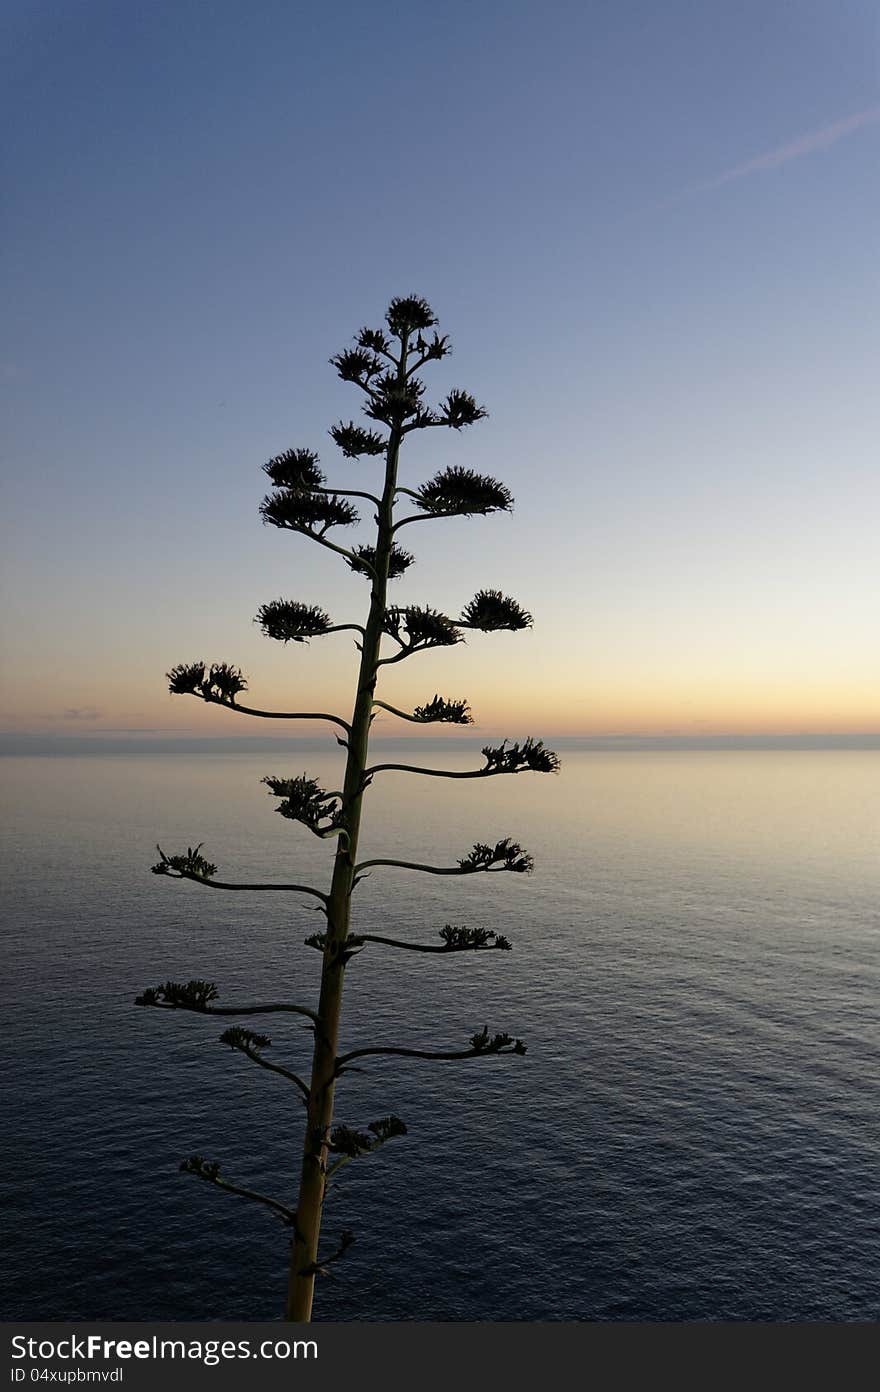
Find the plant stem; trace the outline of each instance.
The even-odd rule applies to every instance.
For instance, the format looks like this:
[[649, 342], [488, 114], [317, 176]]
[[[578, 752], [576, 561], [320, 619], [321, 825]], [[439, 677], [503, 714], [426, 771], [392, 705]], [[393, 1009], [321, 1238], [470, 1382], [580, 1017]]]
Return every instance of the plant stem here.
[[[393, 511], [402, 428], [400, 424], [392, 426], [387, 450], [384, 489], [377, 515], [377, 536], [369, 615], [364, 631], [355, 703], [350, 728], [343, 794], [342, 828], [347, 835], [339, 840], [327, 910], [327, 944], [324, 952], [314, 1052], [307, 1108], [307, 1121], [285, 1316], [288, 1321], [308, 1322], [311, 1318], [330, 1130], [332, 1123], [344, 971], [344, 946], [348, 933], [372, 711], [385, 617], [388, 576], [393, 540]], [[397, 381], [405, 383], [409, 334], [402, 335]]]

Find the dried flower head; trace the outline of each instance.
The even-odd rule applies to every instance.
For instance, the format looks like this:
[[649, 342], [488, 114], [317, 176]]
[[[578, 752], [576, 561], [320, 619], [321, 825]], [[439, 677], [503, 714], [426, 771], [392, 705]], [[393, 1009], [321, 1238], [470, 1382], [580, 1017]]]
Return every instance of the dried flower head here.
[[233, 704], [236, 695], [246, 690], [248, 685], [239, 668], [227, 663], [212, 664], [209, 670], [204, 662], [177, 665], [166, 674], [169, 685], [169, 691], [173, 694], [194, 694], [207, 701], [224, 704]]
[[438, 933], [448, 951], [496, 949], [510, 950], [510, 943], [506, 938], [497, 934], [492, 930], [447, 924]]
[[215, 984], [198, 979], [194, 979], [184, 983], [167, 981], [163, 984], [145, 991], [136, 999], [135, 1003], [144, 1006], [157, 1006], [194, 1011], [205, 1011], [212, 1000], [216, 1000], [219, 994]]
[[326, 481], [325, 474], [317, 467], [319, 455], [309, 449], [291, 449], [273, 458], [263, 465], [263, 470], [269, 477], [275, 486], [296, 491], [307, 491], [325, 486]]
[[510, 871], [516, 873], [531, 873], [534, 863], [532, 857], [517, 843], [508, 838], [504, 838], [491, 846], [481, 843], [475, 843], [470, 853], [458, 862], [460, 868], [465, 872], [486, 871]]
[[261, 781], [269, 787], [271, 795], [282, 799], [277, 811], [285, 818], [299, 822], [314, 830], [322, 833], [338, 825], [341, 809], [341, 800], [334, 795], [328, 795], [318, 782], [304, 774], [293, 778], [264, 777]]
[[393, 297], [386, 314], [386, 321], [391, 331], [396, 337], [403, 338], [415, 331], [431, 328], [438, 322], [428, 302], [422, 296]]
[[502, 1032], [490, 1035], [485, 1025], [482, 1031], [475, 1033], [468, 1042], [476, 1053], [498, 1053], [504, 1051], [508, 1051], [520, 1054], [524, 1054], [526, 1050], [522, 1041]]
[[390, 343], [385, 333], [380, 329], [373, 329], [363, 326], [356, 336], [357, 345], [373, 352], [388, 354], [390, 350]]
[[479, 591], [465, 608], [459, 621], [462, 626], [486, 632], [501, 631], [518, 631], [532, 626], [533, 622], [532, 615], [525, 610], [514, 600], [493, 589]]
[[331, 358], [330, 362], [336, 369], [340, 378], [362, 385], [368, 384], [373, 377], [385, 371], [385, 365], [379, 356], [361, 346], [343, 350]]
[[209, 1181], [216, 1181], [220, 1172], [220, 1164], [215, 1161], [210, 1161], [199, 1155], [193, 1155], [182, 1161], [179, 1168], [181, 1172], [190, 1173]]
[[[356, 559], [347, 558], [347, 563], [354, 572], [364, 574], [370, 577], [372, 572], [370, 568], [375, 568], [377, 553], [376, 548], [368, 545], [359, 545], [354, 548], [354, 555]], [[398, 578], [413, 564], [414, 558], [411, 553], [393, 543], [389, 560], [388, 579]]]
[[278, 527], [321, 537], [333, 526], [353, 524], [359, 520], [357, 510], [347, 499], [334, 495], [310, 494], [287, 490], [281, 490], [264, 498], [260, 506], [260, 512], [265, 523]]
[[413, 650], [432, 647], [452, 646], [464, 640], [454, 622], [445, 615], [428, 607], [410, 606], [404, 609], [393, 607], [386, 611], [384, 631], [407, 648]]
[[279, 599], [265, 604], [260, 607], [254, 621], [260, 625], [265, 635], [282, 642], [307, 642], [310, 638], [326, 634], [332, 625], [329, 615], [317, 606]]
[[483, 515], [500, 510], [512, 510], [513, 499], [509, 490], [495, 479], [458, 466], [452, 466], [441, 471], [417, 490], [416, 505], [424, 511], [436, 515], [456, 516]]
[[397, 426], [418, 415], [425, 385], [418, 377], [411, 377], [401, 380], [393, 373], [386, 373], [371, 383], [371, 394], [363, 409], [368, 417], [392, 427]]
[[194, 848], [188, 848], [186, 854], [167, 856], [158, 844], [157, 847], [161, 860], [151, 868], [153, 873], [181, 877], [208, 879], [216, 874], [217, 866], [207, 861], [200, 853], [202, 842]]
[[346, 458], [358, 458], [364, 455], [374, 456], [383, 455], [388, 445], [388, 439], [373, 431], [357, 426], [352, 421], [347, 424], [340, 422], [330, 429], [329, 433]]
[[353, 1158], [370, 1152], [374, 1146], [374, 1142], [371, 1136], [363, 1132], [344, 1125], [338, 1125], [332, 1129], [327, 1146], [329, 1151]]
[[446, 425], [457, 430], [487, 417], [488, 413], [484, 408], [478, 405], [474, 397], [466, 391], [459, 389], [453, 389], [439, 407], [439, 419]]
[[468, 725], [474, 723], [469, 705], [465, 700], [450, 700], [435, 694], [431, 701], [414, 709], [413, 715], [416, 720], [426, 723], [448, 723], [460, 725]]
[[516, 743], [508, 745], [506, 740], [498, 747], [487, 746], [482, 749], [487, 769], [494, 773], [515, 773], [523, 771], [533, 771], [549, 773], [559, 772], [560, 761], [557, 755], [544, 747], [543, 741], [536, 741], [529, 737], [522, 744]]
[[227, 1044], [232, 1048], [242, 1052], [252, 1051], [257, 1052], [262, 1049], [271, 1046], [271, 1038], [266, 1035], [254, 1032], [239, 1026], [232, 1026], [224, 1031], [219, 1037], [220, 1042]]
[[391, 1139], [407, 1134], [407, 1127], [401, 1119], [393, 1114], [369, 1123], [367, 1128], [376, 1138], [376, 1144], [382, 1144]]

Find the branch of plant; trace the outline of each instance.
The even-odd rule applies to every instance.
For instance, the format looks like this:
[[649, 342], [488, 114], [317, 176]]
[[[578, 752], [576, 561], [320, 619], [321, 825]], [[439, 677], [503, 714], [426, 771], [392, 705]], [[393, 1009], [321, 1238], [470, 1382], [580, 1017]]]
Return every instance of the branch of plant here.
[[287, 1069], [266, 1059], [257, 1051], [245, 1045], [235, 1045], [235, 1051], [243, 1054], [261, 1067], [278, 1074], [296, 1085], [303, 1095], [305, 1102], [308, 1103], [310, 1095], [308, 1086], [299, 1076]]
[[278, 1215], [287, 1226], [295, 1228], [296, 1224], [296, 1216], [295, 1212], [280, 1202], [260, 1193], [235, 1184], [223, 1179], [217, 1174], [212, 1175], [183, 1165], [181, 1169], [194, 1174], [202, 1180], [226, 1191], [265, 1206]]
[[[234, 699], [226, 700], [194, 691], [179, 694], [190, 694], [210, 704], [214, 704], [233, 711], [260, 718], [275, 719], [286, 719], [321, 720], [339, 725], [350, 737], [351, 733], [351, 725], [341, 717], [327, 713], [305, 712], [287, 712], [265, 711], [240, 705]], [[362, 626], [355, 624], [335, 625], [326, 632], [341, 631], [345, 629], [355, 629], [363, 634]]]
[[359, 875], [364, 871], [372, 867], [381, 866], [404, 868], [435, 875], [470, 875], [478, 873], [510, 873], [508, 867], [504, 865], [490, 866], [477, 866], [466, 869], [459, 867], [439, 867], [410, 862], [406, 862], [394, 859], [375, 859], [359, 863], [355, 867], [355, 874]]
[[375, 773], [383, 771], [405, 771], [411, 773], [441, 778], [462, 779], [469, 779], [490, 777], [505, 774], [531, 771], [526, 768], [515, 769], [495, 768], [486, 768], [469, 771], [452, 771], [427, 768], [402, 764], [394, 764], [388, 763], [373, 766], [365, 770], [365, 777], [372, 777]]
[[154, 1002], [148, 1008], [166, 1010], [182, 1010], [202, 1016], [204, 1015], [220, 1017], [277, 1013], [292, 1013], [309, 1018], [315, 1025], [319, 1024], [319, 1015], [307, 1007], [285, 1003], [270, 1003], [248, 1006], [221, 1007], [217, 1006], [192, 1006], [162, 1002]]
[[404, 941], [377, 935], [357, 934], [358, 941], [366, 943], [370, 942], [415, 952], [448, 955], [461, 952], [495, 950], [495, 942], [488, 942], [480, 944], [472, 943], [451, 946], [447, 944], [434, 945], [409, 943]]
[[314, 887], [295, 884], [261, 884], [220, 882], [197, 874], [181, 871], [167, 870], [163, 872], [168, 877], [188, 880], [213, 889], [234, 891], [277, 892], [298, 892], [314, 897], [321, 901], [326, 907], [328, 903], [328, 895]]
[[464, 1060], [477, 1057], [493, 1057], [503, 1054], [521, 1054], [525, 1052], [524, 1046], [516, 1047], [521, 1041], [512, 1041], [510, 1045], [497, 1048], [484, 1048], [459, 1051], [434, 1051], [385, 1046], [370, 1047], [352, 1051], [337, 1058], [337, 1076], [346, 1069], [352, 1060], [368, 1056], [391, 1056], [441, 1061], [451, 1061]]

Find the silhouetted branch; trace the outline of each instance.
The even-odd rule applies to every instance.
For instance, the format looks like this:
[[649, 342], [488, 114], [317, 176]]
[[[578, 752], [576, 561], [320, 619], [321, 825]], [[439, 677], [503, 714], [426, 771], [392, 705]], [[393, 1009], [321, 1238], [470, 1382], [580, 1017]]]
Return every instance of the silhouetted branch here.
[[280, 1202], [260, 1193], [230, 1182], [220, 1177], [220, 1167], [218, 1162], [208, 1161], [199, 1155], [193, 1155], [181, 1163], [180, 1172], [193, 1174], [201, 1179], [233, 1194], [255, 1202], [268, 1208], [281, 1218], [287, 1226], [296, 1227], [296, 1213]]
[[[225, 664], [213, 664], [209, 670], [203, 661], [188, 664], [178, 664], [166, 674], [171, 694], [190, 694], [210, 704], [215, 704], [232, 711], [260, 718], [275, 719], [313, 719], [322, 720], [339, 725], [350, 735], [350, 725], [340, 717], [330, 714], [310, 712], [275, 712], [246, 707], [237, 703], [236, 695], [247, 688], [247, 683], [238, 669]], [[354, 628], [363, 634], [361, 625], [340, 625], [335, 628], [327, 627], [319, 631], [329, 632], [344, 628]]]
[[[350, 735], [351, 731], [350, 724], [342, 718], [328, 713], [306, 712], [286, 712], [266, 711], [243, 707], [231, 702], [226, 708], [249, 715], [262, 718], [273, 719], [308, 720], [320, 720], [338, 725]], [[356, 625], [344, 625], [338, 627], [356, 628]]]
[[491, 1037], [485, 1026], [483, 1030], [471, 1037], [469, 1050], [444, 1051], [422, 1050], [399, 1047], [381, 1046], [356, 1049], [338, 1057], [336, 1063], [337, 1076], [355, 1059], [371, 1056], [383, 1055], [443, 1061], [459, 1060], [510, 1053], [520, 1055], [527, 1053], [524, 1042], [505, 1033], [498, 1033]]
[[365, 777], [372, 777], [376, 772], [391, 771], [402, 771], [429, 776], [456, 779], [469, 779], [484, 778], [503, 771], [499, 769], [484, 769], [469, 771], [454, 771], [433, 769], [403, 764], [390, 763], [371, 766], [365, 770]]
[[167, 981], [154, 988], [148, 988], [134, 1000], [136, 1005], [161, 1009], [182, 1010], [203, 1015], [220, 1016], [233, 1016], [275, 1013], [295, 1014], [310, 1019], [316, 1026], [319, 1022], [319, 1015], [307, 1007], [285, 1003], [271, 1003], [248, 1006], [221, 1007], [210, 1003], [220, 998], [215, 983], [196, 979], [185, 983]]
[[461, 725], [471, 725], [473, 720], [468, 703], [463, 700], [447, 700], [436, 695], [422, 707], [416, 707], [412, 713], [406, 712], [380, 700], [374, 700], [373, 705], [409, 722], [421, 724], [434, 723], [447, 723]]
[[352, 505], [336, 495], [322, 497], [288, 490], [283, 490], [264, 498], [260, 506], [260, 512], [265, 523], [301, 534], [347, 559], [353, 558], [353, 552], [327, 539], [326, 532], [331, 526], [348, 525], [358, 522], [358, 514]]
[[333, 1275], [326, 1269], [329, 1265], [343, 1257], [355, 1240], [354, 1235], [350, 1230], [343, 1230], [340, 1239], [337, 1249], [329, 1255], [309, 1264], [300, 1271], [300, 1276]]
[[554, 773], [559, 770], [560, 762], [557, 755], [544, 747], [543, 742], [527, 738], [522, 745], [515, 743], [508, 749], [506, 740], [498, 747], [485, 746], [482, 751], [487, 763], [482, 769], [470, 771], [453, 771], [394, 763], [374, 765], [365, 770], [364, 778], [370, 778], [380, 771], [402, 771], [439, 778], [466, 779], [483, 778], [528, 771]]
[[511, 944], [505, 936], [497, 934], [491, 930], [466, 928], [447, 924], [438, 934], [444, 940], [440, 945], [418, 944], [377, 935], [358, 935], [358, 943], [366, 943], [370, 942], [415, 952], [446, 955], [467, 951], [498, 950], [511, 950]]
[[326, 907], [329, 897], [323, 892], [312, 887], [298, 884], [264, 884], [220, 882], [211, 878], [216, 872], [216, 866], [211, 865], [198, 855], [199, 847], [183, 856], [167, 856], [161, 847], [157, 845], [161, 860], [151, 868], [153, 873], [179, 879], [187, 879], [214, 889], [234, 891], [250, 891], [299, 892], [318, 898]]
[[484, 872], [497, 873], [501, 872], [532, 873], [533, 859], [519, 845], [505, 837], [493, 847], [477, 842], [467, 857], [459, 861], [457, 867], [439, 867], [391, 859], [375, 859], [363, 862], [355, 866], [355, 876], [375, 866], [385, 866], [410, 869], [436, 875], [464, 875]]
[[271, 1046], [271, 1040], [268, 1036], [256, 1034], [251, 1031], [235, 1026], [228, 1029], [219, 1037], [220, 1042], [228, 1044], [232, 1049], [243, 1054], [264, 1069], [278, 1074], [294, 1084], [301, 1092], [307, 1103], [310, 1095], [308, 1086], [300, 1077], [291, 1071], [262, 1057], [261, 1050]]
[[400, 651], [393, 657], [378, 660], [377, 666], [393, 664], [418, 651], [451, 646], [463, 641], [462, 636], [454, 621], [447, 616], [429, 607], [410, 606], [406, 608], [392, 607], [386, 610], [382, 631], [400, 645]]

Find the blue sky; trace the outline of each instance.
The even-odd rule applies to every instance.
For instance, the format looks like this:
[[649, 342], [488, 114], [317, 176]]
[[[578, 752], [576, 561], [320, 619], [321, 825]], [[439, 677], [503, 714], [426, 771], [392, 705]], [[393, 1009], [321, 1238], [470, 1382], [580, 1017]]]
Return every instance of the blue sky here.
[[5, 327], [0, 376], [5, 411], [4, 678], [3, 730], [160, 729], [229, 733], [228, 717], [166, 696], [161, 673], [195, 656], [241, 661], [262, 701], [349, 700], [352, 649], [343, 635], [292, 653], [263, 640], [250, 622], [259, 603], [282, 595], [324, 603], [338, 621], [361, 616], [362, 584], [305, 541], [260, 528], [261, 461], [292, 444], [318, 447], [330, 476], [355, 487], [371, 466], [338, 463], [326, 427], [359, 407], [326, 360], [398, 293], [426, 294], [456, 346], [431, 387], [468, 386], [491, 411], [488, 422], [414, 450], [404, 472], [413, 483], [451, 462], [506, 478], [518, 499], [515, 515], [418, 528], [419, 565], [401, 598], [454, 610], [484, 584], [512, 591], [536, 614], [533, 634], [489, 637], [400, 673], [392, 698], [420, 700], [439, 689], [467, 695], [488, 730], [579, 734], [880, 730], [876, 628], [878, 187], [880, 12], [870, 3], [408, 3], [39, 4], [7, 4], [3, 20]]

